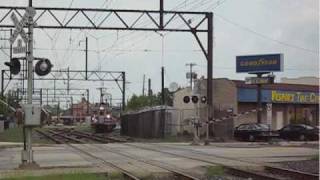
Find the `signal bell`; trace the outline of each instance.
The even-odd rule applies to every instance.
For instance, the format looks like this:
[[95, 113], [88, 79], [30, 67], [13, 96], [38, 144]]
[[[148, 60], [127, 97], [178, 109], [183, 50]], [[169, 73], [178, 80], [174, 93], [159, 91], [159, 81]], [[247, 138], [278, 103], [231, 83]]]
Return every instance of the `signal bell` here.
[[19, 73], [21, 68], [21, 64], [19, 60], [20, 59], [14, 58], [12, 58], [10, 62], [5, 62], [5, 65], [9, 66], [10, 70], [10, 73], [14, 75], [20, 74]]
[[47, 59], [42, 59], [38, 61], [35, 66], [35, 73], [40, 76], [44, 76], [50, 73], [51, 71], [51, 69], [53, 66], [49, 60]]

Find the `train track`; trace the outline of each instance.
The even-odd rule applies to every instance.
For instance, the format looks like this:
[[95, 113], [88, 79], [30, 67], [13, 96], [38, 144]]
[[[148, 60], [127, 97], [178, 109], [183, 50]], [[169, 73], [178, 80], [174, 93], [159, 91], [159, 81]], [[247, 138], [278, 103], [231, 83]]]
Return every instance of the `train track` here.
[[[166, 145], [162, 145], [155, 149], [158, 145], [153, 144], [152, 147], [143, 147], [127, 143], [123, 145], [146, 150], [167, 154], [198, 161], [203, 162], [214, 165], [222, 165], [226, 169], [227, 173], [233, 175], [241, 177], [262, 180], [282, 180], [286, 179], [299, 180], [312, 180], [319, 179], [319, 175], [312, 174], [268, 165], [263, 165], [234, 158], [219, 156], [188, 149], [188, 151], [195, 154], [214, 157], [231, 161], [235, 161], [239, 162], [256, 164], [258, 166], [262, 166], [264, 171], [254, 171], [242, 168], [232, 166], [215, 162], [205, 159], [194, 156], [190, 157], [182, 154], [159, 150], [161, 146], [163, 147]], [[82, 139], [78, 139], [79, 137], [92, 140], [100, 143], [121, 142], [125, 142], [127, 141], [119, 138], [108, 137], [80, 131], [72, 130], [71, 131], [61, 130], [56, 131], [50, 130], [46, 132], [37, 131], [57, 143], [62, 144], [71, 143], [69, 142], [84, 144], [87, 142]], [[103, 146], [102, 148], [113, 153], [142, 162], [146, 164], [158, 167], [170, 172], [180, 179], [200, 179], [187, 173], [183, 172], [183, 170], [171, 167], [167, 165], [156, 163], [153, 161], [147, 160], [143, 160], [136, 157], [130, 156], [119, 151]], [[173, 148], [179, 150], [187, 150], [183, 148], [171, 147], [170, 145], [171, 150]], [[48, 132], [51, 133], [48, 136]]]
[[69, 143], [85, 144], [88, 143], [92, 142], [97, 143], [104, 143], [123, 142], [128, 142], [126, 141], [128, 140], [115, 137], [106, 136], [98, 135], [93, 133], [85, 132], [69, 129], [53, 129], [45, 131], [38, 129], [36, 129], [37, 132], [42, 135], [58, 144]]
[[[226, 169], [228, 173], [233, 175], [246, 178], [250, 178], [260, 180], [282, 180], [286, 179], [295, 180], [318, 180], [320, 176], [316, 174], [312, 174], [304, 172], [279, 167], [267, 165], [262, 165], [257, 163], [241, 160], [234, 158], [219, 156], [214, 155], [200, 152], [193, 150], [191, 150], [193, 153], [203, 155], [210, 156], [214, 156], [218, 158], [223, 158], [227, 160], [231, 160], [255, 164], [263, 167], [263, 171], [254, 171], [249, 169], [229, 166], [226, 166], [225, 164], [209, 161], [211, 160], [206, 160], [192, 156], [193, 157], [183, 155], [178, 153], [174, 153], [158, 150], [161, 148], [154, 148], [156, 145], [153, 144], [154, 147], [152, 148], [148, 147], [143, 147], [131, 144], [124, 144], [124, 145], [142, 149], [147, 150], [149, 150], [162, 153], [190, 159], [192, 160], [196, 160], [214, 165], [221, 165]], [[184, 150], [186, 149], [180, 148], [176, 148], [176, 146], [174, 149], [180, 150]], [[171, 149], [174, 148], [170, 146]]]
[[[86, 143], [82, 140], [77, 139], [73, 137], [71, 137], [65, 134], [67, 132], [59, 131], [55, 131], [51, 130], [45, 131], [37, 129], [36, 131], [46, 137], [59, 144], [65, 144], [81, 153], [86, 155], [101, 162], [103, 164], [105, 164], [118, 170], [127, 178], [134, 180], [136, 180], [141, 179], [141, 178], [113, 163], [107, 161], [73, 144], [70, 144], [70, 142], [75, 142], [83, 145], [80, 146], [86, 146]], [[95, 147], [95, 150], [100, 150], [102, 149], [106, 151], [126, 157], [143, 163], [152, 166], [159, 168], [160, 168], [169, 172], [174, 175], [174, 179], [181, 180], [200, 180], [200, 178], [194, 176], [187, 173], [180, 169], [175, 168], [166, 166], [167, 165], [161, 165], [147, 160], [143, 160], [136, 157], [131, 156], [127, 154], [122, 153], [118, 151], [112, 150], [112, 149], [99, 146], [96, 144], [91, 144], [90, 143], [89, 148], [91, 148]], [[85, 138], [86, 137], [90, 135], [88, 133], [84, 133]], [[83, 135], [84, 134], [77, 132], [73, 132], [79, 135]]]

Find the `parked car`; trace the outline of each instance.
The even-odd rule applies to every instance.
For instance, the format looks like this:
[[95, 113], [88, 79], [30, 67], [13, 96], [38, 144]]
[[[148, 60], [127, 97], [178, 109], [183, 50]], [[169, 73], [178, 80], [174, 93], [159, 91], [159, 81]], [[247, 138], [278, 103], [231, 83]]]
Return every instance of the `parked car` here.
[[319, 129], [316, 127], [303, 124], [291, 124], [284, 127], [278, 131], [280, 136], [280, 138], [290, 140], [298, 140], [302, 141], [309, 140], [319, 140]]
[[278, 134], [272, 131], [271, 130], [269, 126], [265, 124], [255, 123], [247, 123], [245, 124], [241, 124], [237, 127], [234, 130], [234, 135], [235, 139], [242, 140], [250, 141], [252, 142], [258, 140], [268, 140], [274, 137], [278, 137]]

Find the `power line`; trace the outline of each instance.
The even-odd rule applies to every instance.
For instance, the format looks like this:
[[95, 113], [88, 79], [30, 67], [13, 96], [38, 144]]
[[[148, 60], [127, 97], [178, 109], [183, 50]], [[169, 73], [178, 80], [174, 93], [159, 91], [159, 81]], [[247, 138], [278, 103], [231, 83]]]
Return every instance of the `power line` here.
[[316, 54], [320, 54], [318, 53], [320, 52], [315, 50], [309, 49], [295, 45], [287, 43], [287, 42], [280, 41], [276, 39], [274, 39], [268, 36], [258, 32], [249, 28], [239, 24], [224, 17], [216, 13], [215, 12], [215, 16], [218, 17], [224, 21], [237, 27], [254, 34], [258, 36], [267, 40], [269, 40], [285, 46], [301, 50]]

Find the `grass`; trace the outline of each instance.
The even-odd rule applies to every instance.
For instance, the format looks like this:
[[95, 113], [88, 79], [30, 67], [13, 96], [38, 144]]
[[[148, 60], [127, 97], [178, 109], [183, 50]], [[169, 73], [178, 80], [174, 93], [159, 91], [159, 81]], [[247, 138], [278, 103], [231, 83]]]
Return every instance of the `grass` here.
[[75, 173], [71, 174], [63, 174], [55, 175], [37, 176], [27, 176], [7, 178], [7, 180], [119, 180], [123, 179], [122, 175], [119, 173], [112, 173], [107, 176], [108, 175], [102, 174], [83, 173]]
[[[12, 128], [5, 130], [6, 131], [0, 133], [0, 142], [23, 142], [23, 131], [22, 127], [14, 127], [16, 128]], [[52, 143], [52, 142], [44, 138], [36, 138], [34, 137], [39, 137], [38, 134], [37, 136], [33, 136], [33, 142], [36, 143], [41, 144], [45, 144]], [[35, 134], [37, 133], [33, 131], [33, 134]]]
[[216, 165], [218, 166], [209, 166], [207, 167], [207, 171], [206, 175], [209, 177], [219, 176], [223, 176], [225, 174], [225, 170], [224, 170], [223, 166]]
[[5, 142], [23, 142], [23, 137], [22, 128], [20, 127], [15, 127], [17, 128], [12, 128], [8, 129], [1, 133], [0, 134], [0, 141]]
[[93, 128], [92, 130], [91, 126], [75, 126], [75, 128], [74, 129], [79, 131], [88, 132], [93, 132]]

